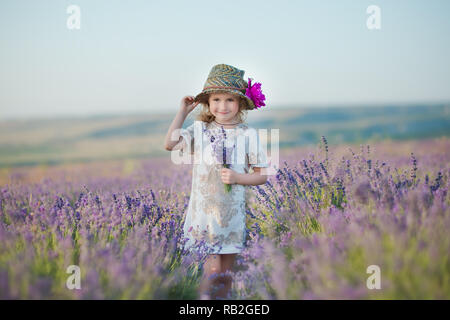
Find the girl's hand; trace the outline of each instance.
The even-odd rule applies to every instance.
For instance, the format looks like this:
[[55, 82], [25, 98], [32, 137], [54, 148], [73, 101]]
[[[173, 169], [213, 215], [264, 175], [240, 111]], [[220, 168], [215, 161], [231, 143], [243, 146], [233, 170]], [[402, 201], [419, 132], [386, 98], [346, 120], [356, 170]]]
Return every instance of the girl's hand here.
[[192, 96], [185, 96], [184, 98], [183, 96], [180, 106], [180, 110], [186, 114], [186, 115], [190, 113], [199, 103], [200, 102], [194, 102], [194, 97]]
[[223, 183], [228, 184], [234, 184], [237, 182], [237, 178], [239, 174], [235, 171], [231, 169], [227, 168], [221, 168], [221, 178]]

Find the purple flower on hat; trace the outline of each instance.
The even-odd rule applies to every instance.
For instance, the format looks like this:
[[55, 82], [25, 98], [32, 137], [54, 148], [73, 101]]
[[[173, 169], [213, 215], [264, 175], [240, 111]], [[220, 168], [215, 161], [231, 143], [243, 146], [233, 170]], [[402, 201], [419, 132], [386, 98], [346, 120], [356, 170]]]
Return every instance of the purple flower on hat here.
[[261, 106], [265, 106], [264, 99], [265, 101], [265, 95], [262, 93], [261, 88], [261, 83], [255, 82], [252, 86], [251, 82], [252, 78], [248, 78], [248, 86], [246, 89], [246, 96], [250, 98], [253, 102], [255, 106], [255, 108], [260, 108]]

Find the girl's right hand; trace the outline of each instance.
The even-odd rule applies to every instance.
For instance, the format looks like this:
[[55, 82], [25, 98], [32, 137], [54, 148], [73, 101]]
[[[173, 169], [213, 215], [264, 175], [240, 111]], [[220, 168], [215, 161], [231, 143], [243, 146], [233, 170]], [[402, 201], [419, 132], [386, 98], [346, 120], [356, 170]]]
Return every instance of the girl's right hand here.
[[190, 113], [199, 103], [200, 102], [194, 102], [194, 97], [192, 96], [184, 96], [182, 100], [180, 106], [180, 108], [186, 115]]

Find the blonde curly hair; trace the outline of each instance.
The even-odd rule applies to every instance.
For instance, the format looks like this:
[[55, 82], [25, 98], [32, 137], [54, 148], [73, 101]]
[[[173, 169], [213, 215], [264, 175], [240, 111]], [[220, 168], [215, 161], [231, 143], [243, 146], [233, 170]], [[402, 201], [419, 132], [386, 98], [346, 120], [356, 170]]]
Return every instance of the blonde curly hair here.
[[[215, 116], [210, 112], [209, 107], [209, 98], [211, 94], [216, 92], [211, 92], [204, 95], [199, 98], [199, 103], [202, 107], [196, 117], [196, 120], [198, 120], [209, 123], [215, 120]], [[237, 113], [238, 122], [243, 123], [247, 115], [247, 111], [249, 110], [249, 106], [247, 100], [241, 96], [236, 94], [232, 94], [239, 99], [239, 109]]]

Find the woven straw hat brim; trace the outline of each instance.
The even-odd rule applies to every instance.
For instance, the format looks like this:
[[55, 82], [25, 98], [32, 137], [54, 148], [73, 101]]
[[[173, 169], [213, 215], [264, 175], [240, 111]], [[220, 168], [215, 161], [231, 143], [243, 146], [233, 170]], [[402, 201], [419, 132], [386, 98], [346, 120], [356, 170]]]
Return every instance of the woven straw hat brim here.
[[200, 93], [195, 96], [194, 101], [198, 101], [198, 99], [205, 95], [212, 93], [219, 92], [225, 92], [235, 94], [243, 97], [247, 100], [248, 104], [247, 110], [252, 110], [256, 107], [255, 106], [252, 100], [247, 96], [243, 93], [237, 90], [230, 89], [226, 89], [212, 88], [213, 89], [208, 89], [204, 90]]

